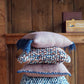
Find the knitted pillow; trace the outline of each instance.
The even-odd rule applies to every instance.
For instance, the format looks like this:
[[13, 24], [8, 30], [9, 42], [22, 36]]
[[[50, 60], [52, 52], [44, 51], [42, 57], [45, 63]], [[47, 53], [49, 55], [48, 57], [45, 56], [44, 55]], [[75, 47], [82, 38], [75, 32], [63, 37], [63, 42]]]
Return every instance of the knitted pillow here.
[[60, 34], [51, 32], [32, 32], [34, 33], [30, 33], [24, 36], [22, 39], [30, 39], [34, 40], [32, 44], [33, 47], [38, 48], [52, 47], [53, 46], [64, 48], [64, 47], [68, 47], [69, 45], [69, 50], [71, 50], [75, 48], [75, 44], [66, 37]]
[[52, 77], [30, 77], [24, 74], [21, 80], [20, 84], [69, 84], [66, 78], [64, 77], [66, 76], [54, 77], [50, 78]]
[[23, 52], [18, 58], [18, 62], [23, 63], [27, 62], [29, 64], [44, 63], [49, 63], [47, 64], [51, 63], [55, 63], [60, 62], [58, 63], [65, 62], [69, 63], [71, 60], [70, 56], [66, 54], [64, 50], [60, 48], [54, 47], [50, 47], [50, 48], [36, 49], [34, 48], [28, 53]]
[[59, 63], [55, 64], [34, 64], [32, 65], [26, 64], [22, 69], [18, 70], [18, 73], [22, 73], [22, 72], [29, 76], [34, 77], [55, 77], [67, 75], [71, 76], [71, 74], [70, 73], [64, 65], [65, 64]]

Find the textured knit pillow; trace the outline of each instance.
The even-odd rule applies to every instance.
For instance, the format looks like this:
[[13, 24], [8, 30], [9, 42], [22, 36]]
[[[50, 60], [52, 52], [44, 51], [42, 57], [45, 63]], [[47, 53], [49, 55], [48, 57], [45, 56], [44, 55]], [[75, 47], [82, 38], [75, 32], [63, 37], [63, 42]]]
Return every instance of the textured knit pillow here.
[[69, 50], [71, 50], [75, 48], [75, 44], [66, 37], [60, 34], [51, 32], [44, 32], [40, 31], [42, 32], [36, 32], [30, 33], [24, 36], [22, 39], [32, 39], [33, 41], [32, 46], [36, 48], [41, 48], [50, 47], [54, 46], [64, 48], [64, 47], [68, 47], [69, 45]]
[[30, 77], [24, 74], [21, 80], [20, 84], [69, 84], [66, 78], [64, 77], [66, 76], [54, 77], [50, 78], [52, 77]]
[[71, 74], [70, 73], [64, 65], [63, 63], [58, 63], [56, 64], [34, 64], [32, 65], [26, 64], [22, 69], [18, 70], [18, 73], [22, 73], [22, 72], [26, 74], [27, 76], [36, 77], [55, 77], [67, 75], [71, 76]]
[[70, 56], [66, 54], [64, 50], [60, 48], [54, 47], [50, 47], [50, 48], [36, 49], [34, 48], [28, 53], [23, 52], [18, 58], [18, 60], [20, 63], [24, 63], [27, 62], [29, 64], [44, 63], [49, 63], [47, 64], [54, 63], [58, 63], [56, 62], [62, 63], [60, 62], [65, 62], [69, 63], [71, 60]]

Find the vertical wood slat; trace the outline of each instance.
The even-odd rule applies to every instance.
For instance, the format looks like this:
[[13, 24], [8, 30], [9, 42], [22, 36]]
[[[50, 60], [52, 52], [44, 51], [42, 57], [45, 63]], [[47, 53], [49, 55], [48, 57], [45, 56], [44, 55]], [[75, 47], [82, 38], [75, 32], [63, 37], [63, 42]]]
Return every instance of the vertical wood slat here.
[[8, 76], [9, 80], [9, 84], [16, 84], [15, 81], [15, 46], [13, 45], [8, 45], [8, 69], [9, 73], [8, 71], [9, 75]]
[[32, 0], [32, 16], [33, 26], [33, 30], [36, 31], [52, 31], [52, 0]]
[[23, 1], [19, 0], [12, 0], [12, 33], [20, 33], [24, 32], [27, 33], [27, 32], [32, 30], [32, 26], [31, 15], [31, 0], [21, 0]]
[[77, 53], [77, 84], [83, 84], [84, 82], [84, 44], [78, 44]]
[[84, 0], [74, 0], [74, 7], [75, 5], [74, 11], [78, 11], [82, 12], [83, 18], [84, 20]]
[[6, 1], [4, 0], [0, 0], [0, 84], [8, 84], [7, 73], [8, 72], [7, 67], [7, 51], [5, 41], [5, 39], [3, 35], [6, 33], [6, 24], [7, 26], [6, 21], [7, 20], [6, 13]]
[[8, 48], [8, 72], [9, 76], [8, 74], [9, 82], [9, 84], [12, 84], [13, 82], [13, 74], [12, 70], [13, 68], [12, 63], [13, 65], [12, 60], [12, 46], [11, 45], [7, 46]]
[[21, 54], [18, 53], [17, 55], [17, 52], [16, 45], [8, 45], [8, 72], [9, 70], [8, 75], [9, 73], [8, 77], [9, 81], [8, 79], [9, 83], [7, 84], [20, 84], [21, 79], [23, 74], [18, 73], [20, 74], [18, 74], [17, 71], [18, 70], [22, 68], [23, 64], [18, 63], [16, 58], [18, 54], [19, 55]]
[[[62, 3], [58, 2], [58, 0], [45, 0], [47, 1], [43, 0], [25, 0], [21, 2], [21, 0], [12, 0], [12, 29], [8, 30], [10, 31], [10, 30], [15, 33], [32, 31], [32, 27], [33, 29], [33, 31], [51, 31], [58, 32], [62, 32], [62, 12], [65, 11], [73, 11], [73, 0], [64, 0], [64, 2]], [[53, 29], [54, 26], [54, 31]], [[10, 29], [10, 26], [9, 27]]]
[[78, 50], [78, 44], [76, 44], [76, 48], [75, 55], [75, 61], [74, 59], [75, 63], [75, 68], [74, 66], [75, 70], [75, 84], [78, 84], [77, 80], [78, 82], [77, 78], [78, 72], [77, 74], [78, 69], [77, 71], [78, 65], [77, 67], [78, 59], [78, 52], [77, 54]]
[[8, 23], [7, 28], [7, 33], [12, 33], [12, 12], [11, 14], [12, 10], [12, 6], [11, 8], [12, 2], [12, 0], [7, 0], [7, 25]]
[[76, 84], [75, 81], [76, 80], [75, 73], [75, 50], [73, 50], [72, 53], [72, 59], [71, 57], [72, 64], [72, 68], [71, 72], [72, 76], [71, 77], [70, 84]]
[[74, 69], [75, 65], [75, 61], [74, 63], [75, 57], [74, 52], [73, 50], [70, 54], [67, 49], [66, 52], [71, 58], [71, 62], [69, 63], [64, 63], [67, 68], [70, 72], [71, 74], [71, 78], [70, 76], [66, 76], [67, 79], [70, 84], [75, 84], [75, 67]]
[[65, 2], [62, 2], [62, 0], [57, 0], [53, 0], [53, 16], [52, 14], [53, 18], [53, 22], [54, 32], [62, 32], [62, 12], [65, 12], [70, 11], [68, 12], [73, 11], [73, 0], [63, 0]]
[[13, 76], [13, 84], [17, 84], [15, 82], [15, 56], [16, 58], [15, 54], [16, 50], [15, 51], [16, 46], [14, 45], [12, 45], [12, 57], [11, 55], [12, 59], [12, 64], [13, 68], [12, 66]]
[[17, 71], [23, 67], [24, 63], [22, 64], [18, 63], [17, 58], [22, 52], [23, 51], [19, 51], [19, 53], [15, 47], [15, 84], [20, 84], [21, 78], [22, 80], [23, 73], [17, 73]]

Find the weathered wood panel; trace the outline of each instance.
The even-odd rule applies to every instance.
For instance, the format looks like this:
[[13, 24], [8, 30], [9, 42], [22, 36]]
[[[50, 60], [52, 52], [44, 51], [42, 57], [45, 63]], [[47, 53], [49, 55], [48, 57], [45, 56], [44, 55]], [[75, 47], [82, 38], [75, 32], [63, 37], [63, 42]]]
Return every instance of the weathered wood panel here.
[[17, 58], [22, 52], [19, 51], [18, 53], [16, 49], [15, 48], [16, 52], [15, 51], [16, 55], [15, 58], [16, 56], [15, 61], [15, 84], [19, 84], [22, 78], [23, 74], [24, 73], [18, 73], [16, 72], [24, 66], [24, 64], [21, 64], [17, 62]]
[[[47, 31], [62, 32], [62, 12], [69, 11], [82, 11], [83, 15], [83, 20], [84, 18], [84, 1], [82, 0], [7, 0], [8, 6], [8, 33], [27, 33], [27, 32], [32, 30], [37, 31]], [[9, 77], [5, 76], [7, 75], [7, 60], [6, 53], [4, 53], [6, 48], [5, 47], [5, 40], [2, 36], [5, 32], [6, 31], [5, 26], [6, 15], [5, 10], [5, 0], [0, 0], [0, 59], [0, 71], [1, 69], [0, 78], [0, 83], [3, 83], [4, 80], [4, 84], [6, 84], [9, 82], [9, 84], [19, 84], [22, 76], [22, 74], [17, 74], [17, 70], [22, 67], [22, 65], [17, 63], [16, 58], [16, 47], [14, 45], [9, 47], [9, 60], [8, 64]], [[84, 37], [80, 35], [76, 38], [77, 37], [73, 34], [67, 34], [69, 38], [73, 41], [78, 43], [77, 46], [75, 56], [73, 51], [70, 55], [72, 59], [72, 62], [70, 64], [66, 64], [67, 68], [68, 68], [72, 75], [71, 77], [67, 76], [67, 78], [70, 84], [83, 84], [84, 82], [83, 78], [84, 78], [83, 72], [84, 70], [84, 61], [83, 63], [84, 56], [83, 58], [84, 50], [84, 44], [78, 44], [84, 42]], [[11, 38], [7, 40], [8, 44], [12, 44], [17, 42], [18, 38], [15, 38], [12, 40], [10, 40]], [[21, 37], [20, 35], [19, 39]], [[17, 35], [15, 36], [17, 37]], [[73, 39], [74, 38], [76, 39]], [[7, 80], [8, 78], [8, 81]]]
[[[8, 24], [9, 26], [8, 30], [9, 28], [9, 33], [23, 32], [27, 33], [26, 32], [34, 30], [32, 31], [49, 31], [62, 32], [62, 12], [69, 11], [73, 11], [73, 0], [63, 0], [63, 3], [62, 0], [25, 0], [23, 1], [19, 0], [15, 1], [17, 0], [11, 0], [13, 1], [10, 0], [10, 2], [8, 6], [9, 8], [9, 20]], [[12, 5], [12, 10], [11, 8]], [[20, 6], [19, 4], [20, 2]], [[11, 19], [11, 23], [10, 21]], [[12, 23], [12, 27], [11, 25]]]
[[7, 0], [7, 33], [12, 33], [12, 12], [11, 14], [12, 10], [12, 1], [11, 0]]
[[26, 32], [34, 30], [35, 31], [49, 31], [62, 32], [62, 12], [78, 11], [82, 11], [83, 15], [83, 20], [84, 18], [84, 5], [83, 7], [84, 1], [82, 0], [23, 0], [25, 1], [19, 0], [7, 0], [8, 2], [7, 1], [8, 5], [8, 32], [10, 33], [14, 33], [18, 32], [19, 34], [19, 32], [26, 33]]
[[32, 30], [32, 26], [31, 13], [31, 0], [12, 0], [12, 33], [18, 33], [16, 32], [22, 33], [23, 32], [27, 33], [27, 32]]
[[84, 44], [78, 44], [77, 47], [77, 60], [76, 58], [77, 62], [77, 84], [83, 84], [84, 82]]
[[54, 32], [62, 32], [62, 12], [65, 12], [70, 11], [68, 12], [72, 11], [73, 11], [73, 0], [53, 0], [53, 26]]
[[71, 62], [69, 63], [64, 63], [67, 68], [70, 72], [71, 73], [71, 77], [67, 75], [66, 77], [69, 83], [71, 84], [75, 84], [75, 72], [74, 74], [75, 71], [75, 67], [74, 69], [75, 65], [75, 62], [74, 61], [75, 59], [74, 56], [75, 58], [74, 51], [73, 51], [70, 53], [67, 48], [66, 52], [71, 58]]
[[6, 1], [4, 0], [0, 0], [0, 84], [7, 84], [8, 83], [7, 72], [8, 72], [7, 67], [7, 50], [5, 42], [5, 39], [3, 35], [6, 33]]
[[22, 68], [23, 64], [21, 64], [17, 62], [17, 58], [21, 53], [22, 52], [17, 52], [16, 45], [8, 45], [8, 70], [9, 76], [8, 74], [9, 81], [8, 79], [9, 83], [10, 84], [20, 84], [21, 79], [23, 74], [18, 74], [17, 71], [18, 70]]
[[33, 29], [35, 31], [52, 31], [52, 0], [32, 0], [32, 21], [33, 25], [32, 23]]
[[83, 16], [83, 20], [84, 18], [84, 0], [74, 0], [74, 11], [81, 11]]
[[8, 47], [8, 72], [9, 76], [8, 74], [9, 81], [8, 79], [9, 83], [10, 84], [15, 84], [15, 74], [14, 69], [15, 71], [14, 66], [15, 68], [14, 64], [15, 58], [14, 60], [15, 55], [14, 57], [15, 54], [13, 53], [14, 51], [14, 47], [15, 46], [11, 45], [6, 46]]

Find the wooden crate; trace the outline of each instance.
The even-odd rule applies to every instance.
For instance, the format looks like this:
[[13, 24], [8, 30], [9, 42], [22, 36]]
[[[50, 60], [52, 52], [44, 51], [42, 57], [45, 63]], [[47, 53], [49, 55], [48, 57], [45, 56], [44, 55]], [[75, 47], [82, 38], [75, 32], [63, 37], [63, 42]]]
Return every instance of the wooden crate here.
[[66, 32], [84, 32], [84, 20], [77, 20], [71, 19], [73, 20], [66, 20]]

